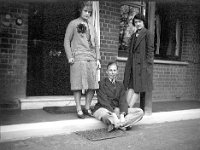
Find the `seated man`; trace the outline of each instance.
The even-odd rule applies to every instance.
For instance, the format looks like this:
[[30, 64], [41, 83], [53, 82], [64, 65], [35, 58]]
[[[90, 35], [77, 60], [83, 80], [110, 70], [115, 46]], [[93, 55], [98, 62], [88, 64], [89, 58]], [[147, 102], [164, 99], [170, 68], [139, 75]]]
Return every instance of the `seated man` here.
[[108, 125], [108, 131], [113, 131], [111, 130], [119, 128], [125, 130], [129, 129], [136, 123], [140, 120], [142, 119], [143, 115], [144, 114], [142, 109], [138, 108], [128, 108], [128, 104], [126, 98], [126, 92], [122, 83], [116, 80], [116, 77], [118, 73], [118, 67], [116, 63], [117, 62], [111, 62], [107, 65], [107, 69], [106, 74], [107, 72], [108, 77], [104, 79], [99, 82], [99, 89], [97, 92], [97, 97], [98, 101], [94, 108], [94, 114], [93, 112], [94, 117]]

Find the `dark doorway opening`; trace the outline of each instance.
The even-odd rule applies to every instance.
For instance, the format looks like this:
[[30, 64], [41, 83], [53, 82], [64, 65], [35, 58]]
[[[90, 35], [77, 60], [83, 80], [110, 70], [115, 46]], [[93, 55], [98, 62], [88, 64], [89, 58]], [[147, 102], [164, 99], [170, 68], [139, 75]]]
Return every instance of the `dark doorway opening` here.
[[27, 80], [27, 96], [34, 96], [57, 95], [71, 95], [72, 93], [70, 89], [70, 70], [63, 44], [65, 33], [66, 28], [68, 24], [71, 20], [75, 18], [76, 4], [69, 1], [64, 3], [31, 3], [29, 9], [29, 20], [28, 25], [29, 23], [28, 42], [28, 57]]

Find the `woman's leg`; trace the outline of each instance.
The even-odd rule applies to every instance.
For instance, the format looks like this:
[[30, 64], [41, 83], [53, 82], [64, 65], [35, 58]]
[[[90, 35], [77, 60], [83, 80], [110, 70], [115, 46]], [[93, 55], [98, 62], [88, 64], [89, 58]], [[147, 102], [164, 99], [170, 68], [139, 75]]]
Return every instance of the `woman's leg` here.
[[81, 102], [80, 104], [81, 96], [81, 92], [82, 91], [78, 90], [73, 92], [74, 94], [74, 95], [76, 106], [77, 112], [81, 111], [82, 110], [81, 107]]
[[129, 105], [131, 101], [131, 99], [134, 93], [134, 90], [132, 89], [128, 89], [126, 94], [128, 94], [126, 96], [128, 104]]
[[137, 101], [139, 97], [139, 93], [134, 93], [129, 104], [130, 107], [133, 107], [136, 102]]
[[95, 90], [89, 89], [88, 89], [86, 93], [86, 98], [85, 105], [85, 109], [88, 110], [90, 109], [91, 102], [94, 95]]
[[81, 108], [81, 101], [80, 103], [81, 97], [81, 92], [79, 89], [78, 91], [74, 91], [74, 96], [76, 105], [77, 113], [78, 118], [80, 118], [84, 119], [85, 117]]
[[139, 97], [139, 93], [135, 93], [133, 89], [128, 89], [127, 94], [127, 100], [129, 107], [133, 107], [136, 102], [137, 101]]

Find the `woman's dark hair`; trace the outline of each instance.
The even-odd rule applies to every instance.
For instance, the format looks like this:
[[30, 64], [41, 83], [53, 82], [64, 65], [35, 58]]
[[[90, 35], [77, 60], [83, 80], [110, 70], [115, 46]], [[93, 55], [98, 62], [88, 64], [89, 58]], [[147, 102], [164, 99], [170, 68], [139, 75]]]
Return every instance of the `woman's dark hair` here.
[[144, 15], [140, 13], [139, 13], [135, 15], [132, 21], [133, 26], [135, 26], [134, 19], [138, 19], [143, 21], [144, 25], [146, 22], [146, 20]]
[[[82, 0], [77, 2], [76, 14], [76, 18], [80, 17], [82, 11], [85, 6], [91, 7], [92, 9], [92, 1], [84, 1]], [[92, 12], [91, 15], [89, 16], [92, 16]]]

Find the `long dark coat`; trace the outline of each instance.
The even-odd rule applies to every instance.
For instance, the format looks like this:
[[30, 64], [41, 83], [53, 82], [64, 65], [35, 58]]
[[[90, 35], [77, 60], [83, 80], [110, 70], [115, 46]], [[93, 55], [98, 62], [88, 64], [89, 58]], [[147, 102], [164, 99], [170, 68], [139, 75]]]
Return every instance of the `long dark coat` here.
[[133, 80], [132, 85], [131, 85], [135, 92], [142, 92], [151, 91], [153, 88], [153, 69], [154, 49], [154, 44], [153, 39], [154, 39], [152, 35], [146, 28], [144, 28], [139, 31], [139, 35], [137, 38], [135, 32], [131, 37], [130, 42], [128, 46], [129, 54], [125, 69], [124, 78], [124, 84], [125, 88], [129, 88], [129, 85], [131, 77], [131, 68], [132, 70]]

